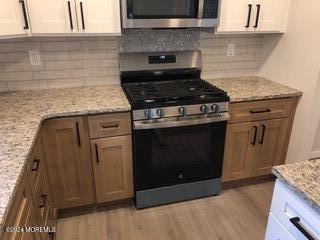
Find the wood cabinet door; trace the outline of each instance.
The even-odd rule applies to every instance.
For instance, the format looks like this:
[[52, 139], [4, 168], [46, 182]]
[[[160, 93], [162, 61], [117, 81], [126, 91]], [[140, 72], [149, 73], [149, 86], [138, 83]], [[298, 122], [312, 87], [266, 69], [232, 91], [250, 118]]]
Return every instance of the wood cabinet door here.
[[[245, 32], [252, 31], [254, 12], [254, 6], [255, 0], [222, 0], [220, 8], [220, 19], [218, 27], [216, 32]], [[251, 14], [249, 15], [249, 10]]]
[[263, 121], [259, 122], [259, 128], [256, 146], [256, 156], [253, 158], [251, 176], [257, 176], [271, 174], [272, 167], [276, 165], [283, 164], [285, 160], [286, 155], [287, 143], [288, 139], [287, 134], [289, 120], [287, 117], [282, 119], [278, 119]]
[[254, 139], [257, 134], [258, 127], [256, 123], [247, 122], [245, 123], [229, 124], [227, 128], [227, 133], [226, 138], [224, 159], [223, 166], [223, 181], [237, 180], [250, 177], [250, 165], [252, 160], [255, 156], [255, 152]]
[[[24, 29], [25, 26], [26, 28], [26, 23], [24, 21], [24, 15], [23, 2], [19, 2], [18, 0], [1, 0], [0, 15], [0, 38], [3, 36], [20, 35], [24, 35], [28, 34], [29, 29]], [[28, 17], [27, 15], [26, 13], [26, 17]]]
[[32, 28], [32, 34], [38, 34], [42, 35], [49, 34], [61, 34], [78, 32], [78, 28], [75, 8], [75, 4], [74, 0], [29, 0], [28, 5], [30, 20]]
[[[284, 32], [286, 29], [286, 25], [289, 12], [290, 4], [290, 0], [258, 0], [255, 5], [254, 8], [255, 10], [254, 21], [258, 23], [256, 28], [255, 29], [254, 27], [255, 31], [262, 32]], [[260, 12], [258, 17], [258, 14], [257, 16], [259, 4], [260, 6]]]
[[[33, 227], [38, 226], [35, 216], [35, 211], [32, 205], [31, 205], [26, 222], [25, 226], [29, 227]], [[16, 239], [23, 240], [44, 240], [42, 239], [39, 232], [27, 232], [29, 233], [24, 232], [26, 233], [21, 233], [21, 237], [20, 237]]]
[[94, 202], [94, 195], [92, 169], [90, 157], [90, 146], [87, 128], [87, 124], [82, 117], [76, 117], [74, 118], [64, 118], [48, 120], [43, 127], [44, 128], [43, 137], [47, 167], [49, 178], [52, 188], [54, 202], [57, 208], [61, 209], [90, 204]]
[[131, 135], [127, 135], [125, 136], [120, 136], [101, 139], [93, 140], [91, 141], [92, 157], [95, 181], [97, 202], [100, 203], [123, 199], [133, 197], [133, 184], [132, 151], [132, 144]]
[[80, 33], [89, 33], [110, 34], [119, 35], [121, 34], [120, 11], [120, 1], [118, 0], [75, 0], [76, 4], [77, 11], [77, 15], [79, 30]]

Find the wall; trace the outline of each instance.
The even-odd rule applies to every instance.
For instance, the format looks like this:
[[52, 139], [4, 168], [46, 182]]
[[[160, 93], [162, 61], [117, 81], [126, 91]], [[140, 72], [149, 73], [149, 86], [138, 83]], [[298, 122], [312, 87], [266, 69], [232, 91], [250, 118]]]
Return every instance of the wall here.
[[[217, 36], [213, 35], [212, 30], [201, 31], [196, 29], [181, 29], [179, 30], [126, 30], [122, 37], [38, 37], [4, 40], [0, 40], [0, 91], [6, 91], [83, 86], [109, 84], [119, 84], [118, 52], [161, 51], [189, 50], [200, 49], [203, 53], [203, 77], [208, 78], [255, 75], [260, 67], [259, 55], [262, 45], [262, 35], [243, 35]], [[42, 62], [42, 66], [31, 66], [29, 62], [28, 50], [39, 50]], [[236, 43], [236, 55], [232, 57], [226, 57], [228, 43]]]
[[288, 32], [282, 36], [275, 35], [265, 36], [264, 42], [265, 42], [262, 52], [264, 61], [258, 75], [271, 79], [280, 83], [294, 87], [303, 91], [304, 95], [299, 104], [295, 120], [287, 158], [287, 162], [296, 162], [305, 160], [309, 158], [319, 120], [320, 112], [319, 104], [320, 90], [319, 76], [320, 64], [320, 52], [319, 48], [320, 38], [319, 26], [320, 20], [320, 16], [319, 12], [320, 6], [320, 1], [316, 0], [308, 0], [306, 5], [305, 1], [291, 1], [291, 7], [288, 24]]

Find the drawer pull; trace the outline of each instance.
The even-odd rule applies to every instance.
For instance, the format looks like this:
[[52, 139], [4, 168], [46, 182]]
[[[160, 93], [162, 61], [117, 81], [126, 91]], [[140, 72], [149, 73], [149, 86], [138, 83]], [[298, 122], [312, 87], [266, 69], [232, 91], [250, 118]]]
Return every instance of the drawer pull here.
[[254, 132], [253, 139], [251, 143], [254, 147], [255, 146], [257, 137], [257, 133], [258, 127], [256, 126], [254, 126]]
[[54, 240], [55, 238], [55, 233], [54, 232], [50, 232], [48, 233], [49, 239]]
[[263, 123], [262, 128], [262, 133], [261, 138], [259, 142], [260, 145], [261, 143], [261, 146], [264, 142], [266, 127]]
[[78, 146], [81, 147], [81, 141], [79, 128], [79, 124], [80, 123], [76, 122], [76, 130], [77, 136]]
[[40, 159], [34, 159], [33, 162], [33, 166], [31, 170], [32, 171], [38, 171], [40, 163]]
[[270, 113], [271, 111], [271, 109], [268, 109], [264, 110], [250, 110], [250, 113], [253, 114], [266, 113]]
[[43, 200], [43, 202], [40, 206], [39, 204], [39, 208], [44, 208], [46, 205], [48, 195], [46, 194], [42, 194], [41, 197]]
[[305, 236], [308, 240], [318, 240], [313, 236], [312, 235], [312, 234], [307, 231], [309, 230], [306, 230], [304, 226], [300, 223], [300, 218], [298, 217], [293, 217], [295, 218], [290, 218], [290, 222]]
[[96, 161], [99, 165], [100, 160], [99, 162], [99, 157], [98, 146], [96, 143], [95, 146], [96, 157]]
[[103, 129], [118, 128], [119, 126], [119, 124], [105, 125], [107, 124], [103, 125], [102, 126]]

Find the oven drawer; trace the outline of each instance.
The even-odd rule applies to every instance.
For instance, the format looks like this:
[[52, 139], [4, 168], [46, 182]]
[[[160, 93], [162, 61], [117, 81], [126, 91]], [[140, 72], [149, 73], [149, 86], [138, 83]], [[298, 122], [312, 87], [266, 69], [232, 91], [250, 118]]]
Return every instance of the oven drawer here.
[[295, 239], [299, 240], [303, 240], [307, 239], [298, 228], [295, 224], [301, 225], [307, 232], [313, 235], [316, 239], [320, 239], [320, 214], [318, 213], [304, 202], [301, 197], [289, 189], [282, 183], [278, 179], [276, 182], [271, 208], [271, 212], [276, 219], [282, 224]]
[[288, 117], [292, 111], [295, 105], [296, 99], [290, 98], [284, 99], [279, 99], [260, 101], [246, 102], [238, 103], [234, 103], [230, 104], [230, 118], [229, 123], [243, 122], [247, 122], [268, 119], [281, 118]]
[[91, 116], [88, 118], [89, 126], [90, 137], [91, 139], [108, 137], [114, 136], [125, 135], [131, 134], [131, 116], [129, 112], [125, 112], [127, 113], [115, 113], [107, 114], [103, 115]]
[[296, 240], [279, 222], [273, 215], [272, 213], [269, 213], [268, 224], [266, 233], [265, 240]]

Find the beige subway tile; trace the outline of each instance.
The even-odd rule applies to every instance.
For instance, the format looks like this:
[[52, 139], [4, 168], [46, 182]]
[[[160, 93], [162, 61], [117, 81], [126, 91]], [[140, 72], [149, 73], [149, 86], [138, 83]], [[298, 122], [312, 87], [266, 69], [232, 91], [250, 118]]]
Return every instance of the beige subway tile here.
[[29, 60], [29, 57], [27, 52], [13, 52], [11, 53], [1, 53], [0, 56], [0, 62], [4, 63], [8, 62], [12, 62], [25, 61]]
[[26, 81], [12, 82], [8, 82], [8, 90], [11, 91], [16, 91], [29, 90], [33, 90], [44, 89], [48, 88], [47, 81], [41, 80], [34, 81], [34, 80], [32, 81]]
[[48, 70], [57, 70], [62, 69], [60, 70], [67, 69], [76, 69], [83, 68], [83, 64], [82, 60], [76, 60], [74, 61], [70, 60], [68, 61], [49, 61], [45, 62], [45, 69]]
[[44, 51], [69, 51], [80, 50], [81, 48], [80, 41], [77, 42], [75, 41], [71, 42], [42, 42], [41, 45], [41, 49]]
[[84, 78], [79, 78], [75, 79], [71, 78], [65, 78], [67, 79], [62, 79], [48, 80], [48, 87], [51, 88], [62, 88], [73, 87], [77, 87], [86, 86], [86, 82]]
[[105, 85], [114, 85], [112, 84], [120, 85], [120, 80], [119, 76], [107, 76], [105, 77], [90, 77], [86, 78], [86, 85], [88, 86]]
[[120, 73], [119, 67], [118, 66], [116, 67], [109, 67], [107, 68], [108, 72], [108, 75], [119, 75]]
[[29, 50], [36, 50], [40, 49], [40, 43], [32, 42], [14, 42], [10, 43], [0, 43], [0, 53], [11, 52], [25, 52]]
[[118, 59], [91, 59], [89, 60], [84, 60], [84, 66], [88, 68], [92, 68], [113, 67], [117, 67], [118, 65]]
[[0, 82], [4, 82], [19, 81], [24, 81], [31, 80], [33, 79], [32, 72], [0, 72]]
[[45, 80], [50, 79], [59, 79], [70, 78], [71, 76], [71, 70], [49, 70], [51, 71], [47, 71], [33, 72], [33, 78], [36, 79], [41, 79]]
[[118, 43], [115, 41], [86, 41], [81, 43], [83, 49], [92, 50], [109, 49], [118, 49]]
[[101, 77], [106, 76], [108, 75], [107, 70], [107, 68], [83, 68], [85, 69], [80, 69], [72, 70], [71, 69], [73, 78], [90, 77]]
[[42, 62], [42, 65], [35, 65], [37, 66], [32, 65], [28, 62], [13, 62], [11, 63], [3, 63], [2, 66], [4, 72], [19, 72], [23, 71], [25, 72], [40, 71], [44, 69], [44, 66]]
[[69, 58], [69, 52], [67, 51], [59, 51], [55, 52], [49, 51], [42, 51], [41, 53], [41, 57], [42, 57], [44, 61], [59, 61], [68, 60]]
[[8, 87], [6, 82], [0, 82], [0, 92], [5, 92], [9, 91]]

